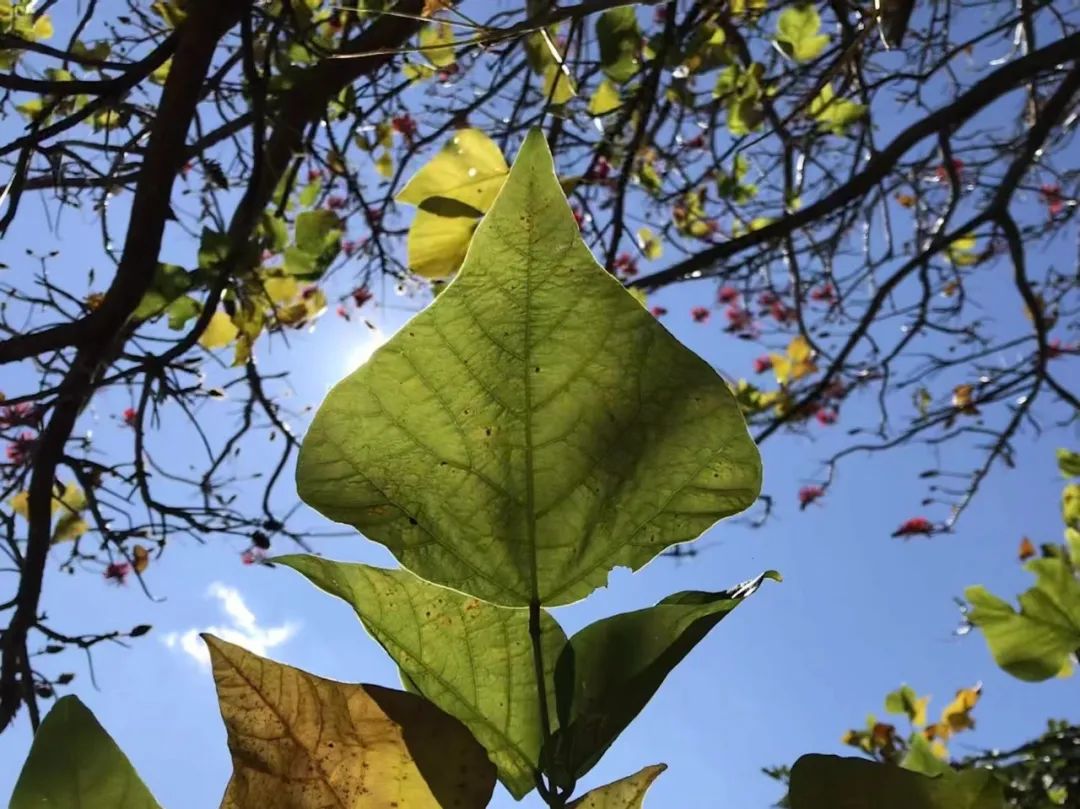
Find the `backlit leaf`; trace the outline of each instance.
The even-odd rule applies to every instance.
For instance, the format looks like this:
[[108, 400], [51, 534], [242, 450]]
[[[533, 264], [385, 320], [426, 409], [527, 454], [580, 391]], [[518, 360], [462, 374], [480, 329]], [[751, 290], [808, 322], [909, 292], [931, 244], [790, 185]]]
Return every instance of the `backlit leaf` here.
[[210, 351], [228, 345], [235, 340], [239, 332], [229, 316], [223, 311], [218, 310], [214, 313], [210, 319], [205, 330], [198, 340], [199, 344]]
[[666, 764], [658, 764], [644, 768], [635, 774], [590, 791], [580, 798], [569, 804], [568, 809], [642, 809], [646, 792], [658, 776], [667, 769]]
[[801, 335], [797, 335], [791, 339], [785, 354], [771, 354], [772, 366], [776, 379], [780, 384], [785, 385], [817, 372], [817, 367], [813, 360], [813, 353], [809, 342]]
[[77, 697], [69, 695], [58, 700], [34, 736], [29, 755], [20, 773], [8, 809], [150, 809], [161, 808], [140, 778], [128, 759], [93, 715]]
[[194, 276], [181, 266], [159, 262], [155, 267], [149, 289], [143, 296], [132, 315], [135, 320], [148, 320], [165, 312], [173, 301], [177, 300], [191, 289], [194, 283]]
[[635, 8], [632, 4], [607, 10], [598, 17], [596, 24], [596, 32], [599, 45], [601, 67], [608, 78], [619, 84], [623, 84], [630, 80], [637, 72], [638, 64], [637, 52], [641, 42], [641, 33], [638, 26]]
[[444, 278], [450, 276], [460, 268], [479, 221], [475, 216], [443, 216], [419, 209], [409, 230], [407, 238], [407, 261], [410, 271], [427, 278]]
[[730, 390], [713, 368], [677, 342], [590, 254], [557, 180], [544, 136], [536, 129], [527, 137], [506, 185], [475, 234], [465, 265], [443, 293], [329, 394], [314, 419], [300, 452], [296, 481], [303, 499], [332, 519], [348, 523], [389, 548], [404, 565], [422, 577], [503, 605], [562, 604], [577, 601], [605, 582], [614, 566], [640, 567], [668, 546], [692, 540], [717, 521], [751, 506], [760, 491], [761, 461]]
[[821, 755], [805, 755], [796, 762], [791, 773], [789, 798], [792, 809], [914, 809], [1005, 809], [1001, 786], [989, 769], [975, 769], [932, 777], [891, 764], [885, 764], [863, 759]]
[[851, 125], [865, 117], [866, 108], [862, 105], [844, 98], [837, 97], [831, 83], [826, 83], [815, 98], [810, 103], [808, 110], [809, 115], [816, 120], [820, 129], [836, 135], [843, 135]]
[[[538, 768], [542, 734], [527, 610], [497, 606], [423, 581], [405, 570], [389, 570], [358, 564], [338, 563], [311, 556], [285, 556], [273, 560], [297, 570], [317, 586], [351, 604], [366, 629], [400, 667], [407, 680], [423, 696], [464, 723], [488, 753], [506, 787], [518, 800], [535, 787], [534, 771]], [[549, 703], [554, 714], [555, 699], [550, 675], [566, 642], [566, 636], [552, 617], [543, 611], [541, 621], [544, 657], [549, 683]]]
[[604, 79], [599, 84], [590, 99], [588, 109], [590, 114], [597, 117], [605, 115], [618, 109], [622, 104], [622, 99], [616, 86], [609, 79]]
[[891, 713], [902, 714], [907, 716], [913, 725], [921, 726], [926, 724], [926, 712], [930, 697], [918, 697], [914, 690], [905, 685], [885, 697], [885, 709]]
[[633, 721], [662, 684], [664, 679], [716, 624], [756, 591], [765, 578], [780, 579], [774, 570], [725, 592], [686, 591], [667, 597], [654, 606], [597, 621], [574, 635], [559, 660], [555, 670], [559, 729], [554, 736], [551, 757], [556, 781], [564, 786], [589, 771], [617, 737]]
[[559, 106], [563, 105], [577, 94], [575, 83], [566, 66], [553, 61], [545, 70], [542, 91], [543, 97], [553, 106]]
[[1063, 477], [1067, 478], [1080, 477], [1080, 453], [1061, 448], [1056, 451], [1058, 467]]
[[1041, 681], [1056, 676], [1070, 655], [1080, 648], [1080, 584], [1074, 576], [1067, 561], [1059, 558], [1045, 558], [1029, 561], [1025, 567], [1038, 577], [1035, 586], [1019, 596], [1020, 610], [1016, 611], [1009, 603], [991, 594], [982, 586], [968, 587], [964, 595], [970, 604], [968, 620], [982, 630], [995, 660], [1005, 671], [1022, 680]]
[[478, 129], [461, 129], [456, 132], [437, 154], [412, 177], [395, 199], [400, 202], [418, 206], [430, 197], [444, 197], [467, 205], [482, 214], [487, 211], [506, 179], [509, 169], [497, 144]]
[[812, 4], [789, 6], [778, 15], [776, 41], [784, 52], [799, 62], [811, 61], [822, 52], [829, 42], [829, 37], [820, 33], [821, 23], [820, 16]]
[[447, 67], [455, 62], [454, 42], [455, 40], [453, 26], [444, 20], [423, 26], [420, 31], [419, 40], [422, 55], [433, 65], [440, 68]]
[[637, 239], [639, 246], [646, 257], [651, 260], [655, 260], [661, 257], [663, 252], [662, 242], [650, 228], [642, 227], [637, 232]]
[[212, 636], [205, 635], [234, 767], [222, 809], [296, 809], [300, 807], [347, 807], [351, 809], [439, 809], [443, 807], [484, 808], [494, 788], [494, 767], [464, 726], [419, 696], [374, 685], [354, 685], [328, 680], [263, 658]]

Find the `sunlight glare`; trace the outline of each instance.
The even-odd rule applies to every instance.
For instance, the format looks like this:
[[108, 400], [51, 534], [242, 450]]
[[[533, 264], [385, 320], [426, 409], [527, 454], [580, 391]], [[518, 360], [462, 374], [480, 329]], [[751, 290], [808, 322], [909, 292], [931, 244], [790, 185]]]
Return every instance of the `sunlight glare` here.
[[377, 348], [386, 343], [389, 338], [378, 326], [368, 323], [367, 327], [359, 344], [346, 354], [346, 372], [351, 373], [365, 363], [372, 355]]

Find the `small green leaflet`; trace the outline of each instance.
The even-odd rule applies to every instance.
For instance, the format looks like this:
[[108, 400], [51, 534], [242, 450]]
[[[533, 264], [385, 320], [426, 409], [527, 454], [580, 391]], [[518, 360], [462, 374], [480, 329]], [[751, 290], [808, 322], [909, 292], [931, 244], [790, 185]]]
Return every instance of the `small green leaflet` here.
[[968, 587], [964, 595], [970, 604], [968, 621], [981, 629], [997, 664], [1017, 678], [1029, 681], [1039, 681], [1051, 678], [1060, 672], [1070, 656], [1080, 648], [1080, 583], [1075, 576], [1068, 561], [1062, 558], [1044, 558], [1029, 561], [1025, 567], [1037, 577], [1035, 586], [1019, 596], [1020, 608], [1019, 613], [1007, 602], [993, 595], [983, 586]]
[[785, 8], [778, 16], [776, 42], [785, 53], [796, 61], [801, 62], [811, 61], [819, 55], [829, 43], [829, 36], [820, 33], [821, 23], [820, 16], [812, 4], [801, 4]]
[[644, 768], [635, 774], [590, 791], [569, 805], [567, 809], [641, 809], [647, 791], [655, 779], [668, 768], [664, 764], [658, 764]]

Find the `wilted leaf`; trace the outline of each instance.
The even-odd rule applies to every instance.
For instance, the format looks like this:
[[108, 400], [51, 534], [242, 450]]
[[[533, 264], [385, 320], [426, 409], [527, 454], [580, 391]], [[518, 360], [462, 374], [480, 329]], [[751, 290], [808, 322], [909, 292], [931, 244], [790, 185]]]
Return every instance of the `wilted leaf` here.
[[[971, 712], [977, 703], [981, 694], [981, 686], [958, 690], [953, 700], [942, 710], [941, 718], [938, 725], [939, 731], [938, 738], [948, 738], [953, 734], [969, 729], [973, 729], [975, 725]], [[940, 728], [944, 728], [947, 732], [941, 732]]]
[[[297, 570], [317, 586], [351, 604], [366, 629], [400, 667], [408, 684], [429, 700], [463, 722], [485, 748], [503, 783], [518, 800], [535, 788], [534, 772], [538, 768], [542, 734], [527, 610], [497, 606], [424, 581], [406, 571], [334, 562], [311, 556], [285, 556], [273, 560]], [[564, 633], [552, 617], [543, 611], [541, 620], [543, 653], [549, 684], [548, 704], [554, 714], [555, 697], [550, 675], [567, 641]]]
[[1026, 535], [1021, 541], [1018, 550], [1018, 557], [1021, 561], [1025, 561], [1035, 556], [1037, 552], [1034, 544]]
[[8, 809], [161, 809], [124, 754], [90, 711], [74, 696], [64, 696], [57, 701], [34, 736], [29, 755], [20, 773]]
[[602, 619], [575, 634], [560, 657], [555, 671], [559, 730], [554, 734], [551, 755], [555, 781], [565, 786], [591, 769], [616, 738], [633, 721], [677, 664], [704, 638], [715, 625], [755, 591], [766, 577], [779, 581], [779, 575], [772, 571], [728, 591], [714, 592], [687, 591], [667, 597], [653, 607]]
[[680, 345], [590, 254], [557, 180], [544, 136], [535, 129], [527, 138], [504, 190], [476, 233], [466, 261], [454, 282], [367, 362], [330, 392], [304, 440], [296, 478], [302, 498], [331, 518], [354, 525], [368, 537], [384, 544], [409, 568], [422, 577], [500, 604], [570, 604], [604, 583], [613, 566], [640, 567], [666, 547], [691, 540], [718, 520], [752, 505], [760, 491], [761, 461], [730, 391], [711, 366]]
[[658, 764], [644, 768], [635, 774], [590, 791], [580, 798], [569, 804], [568, 809], [642, 809], [646, 793], [653, 782], [667, 768], [665, 764]]
[[792, 809], [909, 809], [1005, 809], [1001, 787], [991, 770], [974, 769], [932, 778], [901, 767], [862, 759], [820, 755], [807, 755], [800, 758], [792, 768], [789, 798]]
[[374, 685], [354, 685], [328, 680], [263, 658], [206, 634], [222, 715], [227, 730], [234, 768], [222, 809], [295, 809], [299, 807], [347, 807], [351, 809], [387, 809], [396, 805], [405, 809], [484, 808], [494, 788], [495, 771], [482, 750], [463, 725], [419, 696]]
[[1070, 655], [1080, 648], [1080, 584], [1074, 576], [1066, 559], [1045, 558], [1029, 561], [1025, 567], [1037, 576], [1036, 585], [1019, 596], [1020, 612], [1016, 611], [1009, 603], [991, 594], [981, 585], [967, 588], [964, 595], [970, 604], [968, 620], [981, 629], [997, 664], [1017, 678], [1029, 681], [1042, 681], [1056, 676]]

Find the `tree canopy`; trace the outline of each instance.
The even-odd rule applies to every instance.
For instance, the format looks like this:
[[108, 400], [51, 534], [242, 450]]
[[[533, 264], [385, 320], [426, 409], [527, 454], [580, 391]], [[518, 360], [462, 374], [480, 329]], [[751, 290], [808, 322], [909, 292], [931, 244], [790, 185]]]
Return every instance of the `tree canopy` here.
[[[439, 294], [464, 261], [478, 223], [497, 196], [528, 129], [541, 126], [582, 236], [607, 271], [638, 295], [660, 324], [686, 316], [739, 347], [721, 369], [757, 442], [835, 436], [823, 473], [799, 492], [765, 492], [750, 519], [765, 520], [777, 502], [804, 507], [823, 499], [846, 457], [922, 444], [932, 453], [925, 501], [903, 525], [877, 527], [907, 538], [951, 531], [993, 469], [1011, 464], [1022, 432], [1073, 421], [1080, 403], [1066, 370], [1078, 354], [1077, 142], [1080, 42], [1077, 8], [1054, 2], [794, 2], [674, 0], [629, 6], [613, 0], [510, 3], [395, 0], [168, 0], [80, 5], [0, 0], [0, 84], [4, 134], [0, 234], [27, 252], [6, 256], [0, 275], [0, 431], [7, 449], [0, 482], [0, 530], [11, 573], [0, 596], [0, 729], [25, 706], [33, 725], [58, 684], [34, 673], [32, 648], [79, 648], [144, 634], [149, 627], [56, 627], [47, 617], [46, 562], [63, 556], [67, 571], [93, 569], [112, 581], [137, 578], [177, 535], [245, 537], [254, 561], [274, 542], [310, 543], [311, 534], [296, 529], [289, 479], [305, 417], [288, 403], [289, 381], [268, 356], [324, 317], [366, 318], [385, 282], [421, 303]], [[101, 454], [85, 418], [94, 407], [104, 407], [130, 436], [129, 452]], [[243, 447], [275, 439], [279, 458], [272, 469], [245, 468]], [[239, 404], [232, 422], [207, 424], [203, 405], [226, 395]], [[663, 302], [674, 287], [698, 296], [689, 311], [670, 311]], [[172, 465], [169, 447], [200, 446], [198, 465]], [[78, 254], [86, 272], [55, 274], [59, 251]], [[980, 456], [975, 468], [950, 465], [960, 448]]]

